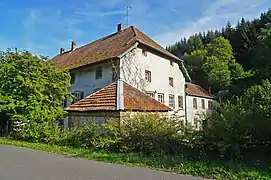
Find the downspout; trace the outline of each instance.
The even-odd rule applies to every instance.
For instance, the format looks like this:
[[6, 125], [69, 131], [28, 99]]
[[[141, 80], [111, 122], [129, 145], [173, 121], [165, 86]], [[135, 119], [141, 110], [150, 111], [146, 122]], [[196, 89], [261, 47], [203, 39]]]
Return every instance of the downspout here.
[[187, 114], [187, 98], [186, 95], [187, 97], [186, 89], [187, 87], [185, 83], [184, 95], [185, 103], [185, 124], [188, 125]]

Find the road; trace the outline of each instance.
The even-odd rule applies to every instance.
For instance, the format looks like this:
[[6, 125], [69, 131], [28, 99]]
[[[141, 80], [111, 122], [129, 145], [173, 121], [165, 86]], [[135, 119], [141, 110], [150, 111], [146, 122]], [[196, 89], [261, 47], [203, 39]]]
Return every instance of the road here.
[[203, 180], [203, 178], [198, 178], [190, 176], [180, 175], [165, 172], [155, 171], [147, 168], [133, 167], [129, 167], [121, 165], [105, 163], [77, 158], [66, 157], [62, 155], [58, 155], [50, 153], [24, 148], [0, 145], [0, 180]]

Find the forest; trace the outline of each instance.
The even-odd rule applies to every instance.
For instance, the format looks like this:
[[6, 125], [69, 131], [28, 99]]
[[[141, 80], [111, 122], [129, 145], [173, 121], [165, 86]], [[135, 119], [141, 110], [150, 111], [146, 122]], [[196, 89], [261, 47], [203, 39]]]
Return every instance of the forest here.
[[243, 17], [234, 27], [228, 22], [225, 27], [215, 30], [210, 30], [206, 32], [199, 32], [188, 38], [182, 38], [174, 44], [167, 47], [168, 50], [183, 60], [193, 82], [200, 85], [206, 89], [211, 88], [213, 94], [219, 97], [229, 99], [235, 96], [239, 96], [249, 87], [255, 84], [260, 84], [263, 79], [271, 80], [271, 10], [269, 9], [268, 11], [261, 13], [260, 17], [252, 20], [245, 20]]

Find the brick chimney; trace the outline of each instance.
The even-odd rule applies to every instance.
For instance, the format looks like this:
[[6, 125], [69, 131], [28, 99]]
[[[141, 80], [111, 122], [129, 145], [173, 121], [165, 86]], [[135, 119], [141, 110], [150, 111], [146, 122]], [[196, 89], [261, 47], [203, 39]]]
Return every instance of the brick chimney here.
[[118, 32], [122, 32], [124, 29], [124, 24], [118, 24], [117, 29]]
[[62, 54], [66, 51], [65, 50], [64, 48], [60, 48], [60, 54]]
[[74, 51], [76, 47], [76, 43], [77, 42], [73, 41], [71, 43], [71, 51]]

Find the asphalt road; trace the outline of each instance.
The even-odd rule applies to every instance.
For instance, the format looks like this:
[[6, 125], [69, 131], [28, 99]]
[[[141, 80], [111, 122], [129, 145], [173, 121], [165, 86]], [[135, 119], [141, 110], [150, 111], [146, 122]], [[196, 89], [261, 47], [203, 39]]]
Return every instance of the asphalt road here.
[[155, 171], [147, 168], [131, 167], [88, 160], [77, 158], [73, 158], [29, 149], [0, 145], [0, 180], [204, 180], [201, 178], [196, 178], [196, 177], [180, 175], [163, 172]]

